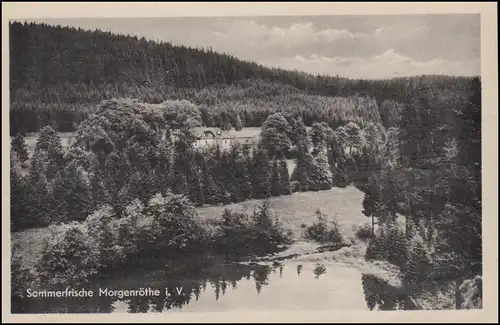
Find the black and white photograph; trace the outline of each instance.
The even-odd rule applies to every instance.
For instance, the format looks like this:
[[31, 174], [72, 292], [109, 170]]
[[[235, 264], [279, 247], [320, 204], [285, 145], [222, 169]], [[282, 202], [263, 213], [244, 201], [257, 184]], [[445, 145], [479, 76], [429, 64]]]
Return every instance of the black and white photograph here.
[[394, 311], [483, 310], [484, 247], [482, 128], [481, 14], [477, 13], [356, 14], [159, 17], [16, 18], [8, 20], [8, 118], [10, 173], [10, 230], [10, 314], [98, 314], [299, 311]]

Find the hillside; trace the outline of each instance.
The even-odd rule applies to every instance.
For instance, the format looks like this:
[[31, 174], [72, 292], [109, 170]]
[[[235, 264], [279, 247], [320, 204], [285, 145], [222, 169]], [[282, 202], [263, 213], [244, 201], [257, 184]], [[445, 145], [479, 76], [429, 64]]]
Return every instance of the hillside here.
[[271, 112], [286, 110], [294, 115], [301, 115], [308, 126], [317, 121], [325, 121], [333, 127], [352, 121], [362, 124], [369, 121], [382, 122], [386, 128], [395, 125], [394, 116], [399, 116], [405, 104], [417, 94], [429, 89], [454, 93], [465, 93], [474, 78], [435, 76], [425, 76], [384, 80], [352, 80], [336, 76], [315, 76], [301, 72], [267, 68], [252, 62], [240, 60], [231, 55], [218, 53], [213, 50], [175, 46], [167, 42], [153, 42], [146, 39], [100, 31], [93, 31], [43, 24], [12, 22], [10, 26], [10, 65], [11, 135], [20, 132], [35, 132], [45, 125], [50, 125], [59, 132], [70, 132], [75, 130], [75, 123], [81, 122], [101, 100], [119, 97], [135, 98], [144, 102], [157, 103], [167, 99], [187, 99], [198, 105], [203, 114], [203, 122], [208, 126], [218, 126], [233, 122], [239, 113], [246, 126], [259, 127]]

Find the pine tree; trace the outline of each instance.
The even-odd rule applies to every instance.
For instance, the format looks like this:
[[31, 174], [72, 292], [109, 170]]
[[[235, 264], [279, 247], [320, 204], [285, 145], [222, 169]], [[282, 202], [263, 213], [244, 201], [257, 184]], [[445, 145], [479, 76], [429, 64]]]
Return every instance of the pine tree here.
[[295, 168], [292, 174], [291, 179], [294, 184], [292, 189], [301, 192], [310, 190], [309, 176], [312, 169], [313, 159], [308, 151], [306, 146], [302, 143], [297, 146], [298, 150]]
[[382, 142], [382, 135], [381, 135], [379, 127], [378, 127], [373, 123], [369, 123], [367, 127], [364, 130], [365, 137], [367, 146], [371, 149], [369, 150], [374, 150], [380, 146]]
[[288, 165], [286, 160], [284, 156], [281, 156], [279, 162], [280, 183], [280, 187], [279, 185], [281, 195], [288, 195], [291, 193], [290, 176], [288, 169]]
[[404, 266], [404, 284], [411, 296], [417, 296], [423, 290], [431, 270], [432, 266], [426, 252], [422, 242], [415, 239], [409, 244], [407, 262]]
[[88, 178], [84, 171], [73, 162], [59, 173], [55, 180], [53, 195], [55, 203], [54, 210], [55, 210], [54, 217], [59, 221], [65, 222], [70, 221], [83, 221], [91, 212], [92, 197], [90, 191], [90, 186]]
[[309, 178], [310, 190], [326, 190], [332, 188], [332, 175], [330, 167], [326, 154], [324, 152], [320, 152], [313, 160]]
[[259, 146], [254, 154], [253, 158], [252, 175], [252, 183], [254, 198], [260, 199], [269, 197], [271, 189], [270, 186], [270, 164], [267, 152], [263, 148]]
[[10, 165], [10, 215], [11, 231], [17, 231], [30, 226], [29, 221], [30, 223], [28, 212], [28, 200], [27, 193], [28, 185], [22, 174], [20, 165], [15, 152], [11, 152]]
[[356, 163], [356, 160], [350, 155], [349, 155], [343, 160], [343, 164], [342, 169], [343, 167], [345, 171], [346, 177], [349, 183], [352, 182], [356, 181], [358, 179], [359, 173], [358, 167]]
[[17, 154], [17, 160], [21, 163], [22, 163], [29, 159], [29, 157], [26, 143], [25, 142], [24, 137], [20, 134], [16, 134], [16, 136], [12, 139], [11, 146], [11, 151]]
[[30, 219], [29, 224], [35, 226], [44, 226], [50, 224], [53, 220], [52, 216], [53, 202], [53, 197], [51, 191], [50, 185], [46, 177], [46, 173], [48, 161], [47, 160], [48, 155], [44, 150], [40, 150], [34, 153], [28, 178], [28, 215]]
[[205, 201], [201, 176], [201, 171], [199, 168], [199, 166], [193, 163], [192, 168], [190, 171], [188, 180], [189, 188], [189, 197], [192, 203], [199, 206], [203, 204]]
[[205, 203], [214, 205], [218, 203], [222, 202], [220, 195], [219, 189], [214, 180], [212, 175], [212, 171], [209, 166], [210, 159], [206, 163], [206, 159], [203, 159], [202, 164], [202, 185], [205, 201]]
[[[50, 126], [46, 126], [40, 130], [40, 133], [35, 146], [34, 154], [42, 150], [46, 151], [48, 155], [47, 159], [52, 161], [55, 169], [57, 171], [62, 167], [64, 159], [64, 152], [61, 140], [58, 134]], [[55, 172], [53, 173], [49, 172], [50, 176], [55, 176]], [[51, 177], [48, 178], [51, 179]]]
[[272, 163], [271, 174], [270, 180], [271, 194], [273, 196], [279, 196], [280, 194], [280, 187], [281, 183], [280, 176], [279, 164], [275, 159]]
[[349, 122], [345, 127], [346, 141], [349, 148], [349, 153], [352, 154], [352, 150], [355, 149], [360, 149], [362, 146], [364, 142], [363, 136], [360, 128], [357, 124], [353, 122]]
[[297, 146], [300, 143], [306, 145], [308, 148], [309, 144], [309, 138], [307, 133], [307, 129], [301, 117], [297, 117], [299, 118], [292, 119], [291, 123], [290, 139], [293, 145]]
[[346, 160], [343, 156], [339, 156], [337, 160], [335, 172], [333, 175], [333, 184], [337, 187], [346, 187], [349, 183], [350, 181], [348, 172], [346, 164]]
[[326, 149], [330, 138], [333, 136], [333, 131], [327, 123], [323, 122], [319, 123], [315, 123], [313, 124], [310, 132], [310, 136], [314, 151], [313, 155], [316, 155], [317, 153]]
[[234, 175], [235, 183], [236, 197], [236, 201], [242, 201], [249, 198], [251, 195], [252, 190], [252, 186], [246, 160], [249, 158], [244, 156], [242, 148], [238, 145], [236, 145], [231, 148], [232, 155], [231, 156], [231, 162]]
[[236, 117], [235, 130], [237, 131], [241, 131], [243, 129], [244, 125], [239, 114], [237, 114]]

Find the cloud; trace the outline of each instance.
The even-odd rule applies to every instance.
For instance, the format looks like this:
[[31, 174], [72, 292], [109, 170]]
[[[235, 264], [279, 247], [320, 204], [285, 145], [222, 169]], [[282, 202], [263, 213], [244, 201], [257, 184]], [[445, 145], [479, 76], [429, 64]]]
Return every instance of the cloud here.
[[155, 40], [169, 41], [175, 44], [205, 48], [210, 47], [216, 51], [231, 54], [241, 59], [278, 67], [301, 70], [308, 72], [353, 77], [376, 78], [429, 73], [460, 75], [478, 75], [480, 70], [480, 16], [454, 15], [396, 15], [336, 16], [252, 17], [248, 18], [236, 17], [173, 19], [87, 19], [46, 20], [51, 24], [57, 23], [91, 29], [100, 28], [118, 33], [135, 34]]
[[409, 62], [413, 61], [410, 58], [399, 54], [394, 51], [394, 49], [390, 49], [379, 55], [374, 56], [374, 60], [379, 62], [386, 63], [394, 63]]
[[308, 57], [300, 56], [280, 58], [261, 63], [270, 66], [274, 66], [289, 69], [295, 69], [304, 71], [315, 74], [336, 75], [352, 78], [368, 78], [372, 79], [427, 74], [438, 74], [453, 75], [472, 76], [479, 75], [480, 71], [480, 65], [479, 60], [446, 60], [439, 58], [427, 61], [420, 61], [401, 55], [392, 49], [388, 49], [382, 53], [369, 58], [357, 57], [329, 57], [318, 55], [311, 55]]
[[356, 38], [361, 36], [361, 34], [353, 33], [345, 29], [330, 29], [317, 30], [312, 22], [301, 22], [282, 27], [278, 26], [267, 26], [256, 22], [252, 20], [237, 20], [226, 22], [219, 22], [215, 24], [219, 30], [213, 33], [219, 42], [226, 42], [222, 46], [230, 47], [236, 44], [243, 47], [248, 46], [272, 49], [276, 47], [281, 47], [290, 48], [317, 42], [325, 42], [332, 43], [339, 40]]
[[364, 34], [358, 33], [353, 33], [345, 29], [325, 29], [327, 30], [322, 30], [318, 32], [317, 32], [315, 36], [317, 40], [324, 41], [331, 41], [329, 42], [336, 41], [342, 39], [352, 39], [362, 37], [364, 36]]

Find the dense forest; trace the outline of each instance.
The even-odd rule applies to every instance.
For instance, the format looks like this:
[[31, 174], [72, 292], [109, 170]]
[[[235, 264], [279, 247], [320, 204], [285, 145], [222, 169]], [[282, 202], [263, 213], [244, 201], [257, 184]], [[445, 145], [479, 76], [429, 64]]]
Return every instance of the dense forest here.
[[394, 118], [400, 114], [403, 104], [425, 89], [464, 94], [470, 87], [473, 78], [461, 78], [442, 76], [426, 76], [385, 80], [353, 80], [340, 77], [312, 75], [301, 72], [270, 68], [207, 49], [192, 48], [100, 31], [88, 31], [80, 29], [43, 24], [12, 22], [10, 26], [10, 126], [11, 135], [21, 132], [35, 132], [49, 124], [58, 132], [75, 131], [77, 124], [84, 120], [101, 100], [124, 97], [133, 98], [143, 102], [158, 103], [168, 99], [186, 99], [201, 107], [204, 125], [227, 127], [230, 122], [234, 125], [238, 112], [245, 126], [260, 126], [269, 115], [277, 111], [287, 111], [302, 117], [307, 127], [316, 122], [327, 122], [332, 128], [354, 120], [359, 124], [382, 121], [385, 128], [395, 126]]
[[[195, 252], [206, 246], [215, 249], [282, 244], [288, 240], [265, 206], [251, 216], [253, 221], [246, 225], [243, 216], [227, 212], [214, 229], [201, 224], [192, 216], [192, 207], [207, 204], [224, 204], [291, 194], [297, 191], [319, 191], [336, 187], [355, 186], [364, 192], [362, 212], [372, 224], [366, 255], [366, 260], [384, 260], [400, 267], [410, 298], [453, 284], [456, 308], [463, 308], [459, 289], [463, 281], [482, 274], [481, 133], [481, 78], [429, 76], [375, 80], [353, 80], [266, 68], [209, 50], [195, 49], [98, 31], [93, 32], [45, 25], [13, 23], [10, 27], [11, 55], [11, 133], [16, 134], [12, 141], [11, 170], [11, 225], [13, 231], [63, 223], [38, 266], [40, 275], [66, 283], [68, 279], [112, 269], [153, 254], [182, 251]], [[224, 151], [216, 147], [203, 151], [194, 148], [191, 128], [204, 124], [230, 128], [241, 124], [261, 127], [260, 142], [253, 147], [237, 146]], [[73, 274], [58, 274], [59, 257], [79, 255]], [[33, 155], [28, 155], [22, 133], [41, 130]], [[57, 131], [76, 131], [76, 141], [64, 149]], [[291, 154], [297, 165], [290, 176], [286, 162]], [[405, 230], [397, 229], [396, 220], [404, 216]], [[27, 175], [21, 171], [23, 163], [30, 167]]]

